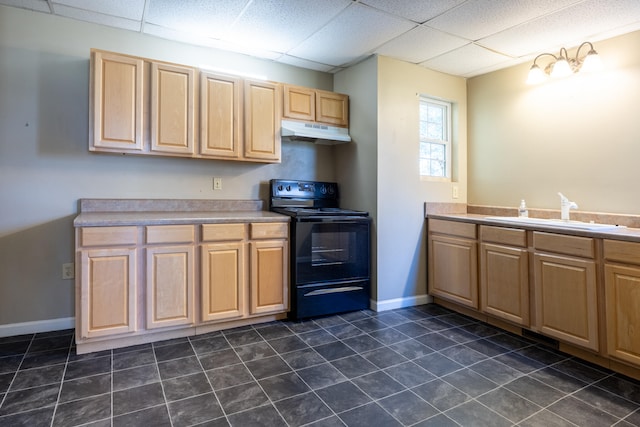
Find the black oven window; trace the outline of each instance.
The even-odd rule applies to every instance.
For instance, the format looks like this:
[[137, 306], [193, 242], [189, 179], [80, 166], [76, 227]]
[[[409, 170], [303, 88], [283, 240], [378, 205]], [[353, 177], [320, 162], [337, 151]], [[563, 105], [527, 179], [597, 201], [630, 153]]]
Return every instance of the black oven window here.
[[350, 258], [356, 237], [354, 232], [336, 231], [338, 232], [312, 232], [312, 257], [311, 262], [313, 267], [318, 267], [336, 265], [341, 265], [350, 262]]

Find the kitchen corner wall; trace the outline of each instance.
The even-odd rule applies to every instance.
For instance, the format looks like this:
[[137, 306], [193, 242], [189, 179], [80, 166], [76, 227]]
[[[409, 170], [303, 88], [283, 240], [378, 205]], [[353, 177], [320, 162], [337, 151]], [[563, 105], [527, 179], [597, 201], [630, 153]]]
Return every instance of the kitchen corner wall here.
[[[88, 153], [89, 54], [91, 47], [199, 67], [207, 65], [254, 75], [264, 75], [267, 79], [333, 91], [333, 76], [251, 57], [173, 42], [141, 34], [8, 7], [0, 7], [0, 335], [16, 324], [37, 322], [26, 328], [46, 328], [47, 324], [70, 327], [74, 313], [74, 280], [61, 280], [62, 264], [74, 261], [73, 221], [79, 198], [137, 198], [268, 199], [268, 179], [279, 178], [335, 180], [334, 148], [306, 143], [283, 143], [281, 164], [265, 165], [226, 161], [126, 156]], [[223, 190], [212, 191], [213, 176], [223, 178]]]
[[[343, 194], [343, 206], [352, 201], [353, 206], [371, 211], [375, 223], [374, 264], [376, 283], [375, 301], [379, 310], [426, 302], [427, 271], [426, 266], [426, 235], [424, 227], [424, 202], [453, 202], [466, 203], [467, 163], [467, 107], [465, 79], [433, 71], [415, 65], [385, 57], [374, 57], [335, 75], [335, 91], [351, 94], [351, 134], [355, 142], [349, 146], [336, 147], [337, 178], [348, 177], [349, 187]], [[454, 105], [454, 182], [421, 181], [419, 174], [419, 93], [451, 101]], [[458, 186], [460, 198], [452, 199], [452, 185]]]
[[[640, 180], [640, 124], [638, 109], [640, 92], [640, 31], [593, 44], [602, 59], [604, 70], [591, 74], [579, 74], [533, 86], [525, 84], [531, 62], [469, 79], [468, 84], [469, 112], [469, 204], [517, 207], [522, 198], [530, 208], [560, 209], [560, 202], [557, 192], [562, 192], [580, 206], [578, 210], [630, 214], [640, 214], [637, 184]], [[570, 55], [575, 55], [575, 49], [569, 49]]]

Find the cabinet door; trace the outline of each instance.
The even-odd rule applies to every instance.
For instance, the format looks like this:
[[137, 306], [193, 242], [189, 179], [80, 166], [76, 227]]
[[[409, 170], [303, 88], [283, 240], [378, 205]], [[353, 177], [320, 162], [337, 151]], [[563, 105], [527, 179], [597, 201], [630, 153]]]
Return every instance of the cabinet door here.
[[251, 271], [250, 294], [250, 314], [255, 315], [279, 312], [285, 312], [288, 308], [288, 246], [285, 240], [270, 240], [266, 241], [251, 242]]
[[194, 318], [194, 283], [193, 246], [176, 246], [174, 247], [149, 247], [146, 251], [146, 268], [147, 330], [161, 327], [193, 324]]
[[529, 291], [528, 268], [528, 254], [526, 249], [483, 243], [481, 247], [480, 304], [482, 311], [500, 318], [525, 326], [529, 326]]
[[151, 150], [157, 152], [190, 155], [194, 153], [194, 133], [195, 69], [189, 67], [158, 63], [151, 63]]
[[534, 254], [534, 272], [537, 328], [540, 332], [579, 346], [598, 351], [598, 341], [597, 320], [598, 314], [596, 280], [596, 267], [594, 261], [544, 254]]
[[315, 121], [316, 111], [316, 101], [315, 90], [307, 88], [285, 85], [283, 88], [283, 97], [284, 101], [283, 110], [283, 116], [289, 118], [311, 121]]
[[203, 245], [201, 265], [202, 270], [201, 285], [201, 301], [202, 321], [213, 321], [239, 318], [245, 314], [244, 297], [245, 277], [244, 279], [245, 263], [244, 243], [240, 242], [232, 242]]
[[244, 91], [245, 132], [244, 147], [244, 157], [248, 160], [271, 162], [280, 162], [281, 156], [281, 93], [279, 84], [260, 81], [245, 80]]
[[452, 238], [433, 234], [430, 239], [429, 274], [429, 294], [477, 309], [479, 304], [478, 297], [477, 262], [477, 243], [471, 240]]
[[316, 121], [342, 127], [348, 127], [349, 119], [349, 99], [347, 95], [324, 91], [316, 90]]
[[92, 118], [91, 123], [93, 128], [91, 133], [92, 137], [89, 149], [93, 151], [120, 151], [139, 152], [143, 150], [143, 86], [144, 60], [102, 52], [92, 52], [92, 81], [91, 94]]
[[80, 256], [81, 267], [80, 290], [81, 297], [80, 304], [80, 329], [82, 338], [100, 337], [136, 331], [136, 250], [132, 248], [119, 248], [117, 249], [101, 249], [81, 251]]
[[201, 130], [200, 139], [200, 154], [209, 157], [238, 159], [241, 154], [240, 146], [242, 141], [242, 113], [241, 109], [242, 99], [242, 80], [239, 78], [206, 72], [202, 72], [200, 86], [200, 103], [201, 113], [200, 126]]
[[607, 264], [605, 268], [605, 286], [607, 333], [607, 350], [609, 355], [640, 366], [640, 267], [630, 267]]

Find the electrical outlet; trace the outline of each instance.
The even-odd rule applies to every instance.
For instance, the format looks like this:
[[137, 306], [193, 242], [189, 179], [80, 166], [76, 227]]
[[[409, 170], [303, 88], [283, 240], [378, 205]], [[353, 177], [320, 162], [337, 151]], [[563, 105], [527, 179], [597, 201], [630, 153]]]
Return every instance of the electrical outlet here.
[[222, 188], [222, 178], [216, 177], [214, 177], [213, 180], [213, 189], [216, 190], [221, 190]]
[[62, 265], [62, 279], [74, 279], [75, 277], [75, 270], [74, 263], [66, 263]]
[[459, 190], [458, 186], [453, 186], [452, 189], [452, 198], [455, 199], [459, 198]]

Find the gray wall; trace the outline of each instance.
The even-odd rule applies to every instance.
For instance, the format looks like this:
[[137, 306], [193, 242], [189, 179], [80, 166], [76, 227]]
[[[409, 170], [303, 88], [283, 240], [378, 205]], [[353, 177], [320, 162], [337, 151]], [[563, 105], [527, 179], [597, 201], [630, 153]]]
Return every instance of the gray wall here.
[[[74, 281], [61, 279], [61, 264], [73, 261], [74, 246], [72, 221], [77, 212], [77, 201], [81, 198], [146, 198], [267, 199], [269, 178], [286, 178], [335, 180], [333, 148], [305, 143], [284, 143], [282, 164], [262, 165], [238, 162], [96, 154], [88, 152], [89, 50], [96, 48], [195, 66], [206, 64], [248, 73], [264, 75], [271, 80], [333, 90], [332, 75], [210, 49], [177, 43], [136, 33], [23, 10], [0, 6], [0, 333], [3, 325], [74, 317]], [[212, 176], [223, 177], [223, 190], [212, 191]]]

